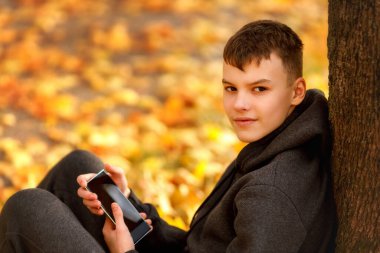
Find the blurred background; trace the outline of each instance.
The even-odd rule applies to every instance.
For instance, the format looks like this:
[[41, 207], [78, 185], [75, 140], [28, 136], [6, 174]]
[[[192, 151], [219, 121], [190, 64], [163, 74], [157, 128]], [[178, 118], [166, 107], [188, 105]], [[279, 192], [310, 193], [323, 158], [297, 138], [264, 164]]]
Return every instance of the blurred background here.
[[244, 145], [237, 140], [224, 116], [221, 101], [222, 50], [229, 37], [246, 23], [259, 19], [273, 19], [286, 23], [300, 35], [305, 45], [304, 62], [304, 75], [308, 83], [308, 88], [320, 88], [327, 94], [327, 1], [319, 0], [113, 0], [0, 0], [0, 208], [14, 192], [37, 185], [51, 167], [73, 149], [85, 149], [95, 153], [106, 162], [124, 169], [131, 187], [143, 200], [154, 203], [163, 217], [170, 223], [186, 229], [194, 212], [210, 191], [224, 170]]

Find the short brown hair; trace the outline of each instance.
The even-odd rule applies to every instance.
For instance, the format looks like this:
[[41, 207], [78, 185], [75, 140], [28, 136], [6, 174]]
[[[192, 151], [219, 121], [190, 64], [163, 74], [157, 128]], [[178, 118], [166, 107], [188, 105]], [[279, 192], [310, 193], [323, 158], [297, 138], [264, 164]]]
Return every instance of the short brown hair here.
[[284, 24], [275, 21], [267, 20], [260, 20], [249, 23], [244, 26], [231, 37], [226, 44], [223, 54], [224, 61], [228, 64], [238, 68], [243, 71], [245, 66], [255, 60], [259, 64], [262, 59], [269, 59], [272, 52], [276, 53], [281, 59], [288, 74], [288, 80], [291, 82], [297, 78], [302, 76], [303, 60], [303, 43], [297, 34], [290, 28]]

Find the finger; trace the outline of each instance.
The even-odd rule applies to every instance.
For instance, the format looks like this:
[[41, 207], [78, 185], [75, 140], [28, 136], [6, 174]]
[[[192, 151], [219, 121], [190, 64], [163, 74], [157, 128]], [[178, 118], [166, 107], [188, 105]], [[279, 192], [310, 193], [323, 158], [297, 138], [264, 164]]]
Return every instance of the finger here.
[[77, 195], [83, 199], [92, 200], [97, 200], [97, 196], [96, 194], [89, 191], [84, 188], [82, 188], [80, 187], [77, 191]]
[[96, 215], [100, 215], [99, 216], [104, 214], [104, 212], [102, 208], [97, 203], [95, 204], [92, 203], [88, 204], [90, 203], [85, 203], [85, 201], [83, 201], [85, 206], [86, 206], [88, 210], [89, 209], [90, 212]]
[[125, 178], [125, 173], [123, 169], [119, 167], [113, 166], [109, 164], [105, 164], [105, 169], [110, 176], [119, 188], [123, 193], [126, 198], [128, 198], [130, 194], [131, 190], [128, 187], [128, 182], [126, 176]]
[[143, 220], [144, 218], [144, 221], [147, 217], [147, 214], [143, 212], [141, 212], [139, 213]]
[[91, 208], [87, 207], [90, 212], [95, 215], [102, 216], [100, 215], [104, 215], [104, 211], [100, 208], [100, 209], [95, 208]]
[[87, 186], [87, 182], [93, 177], [96, 175], [94, 173], [90, 173], [88, 174], [83, 174], [78, 176], [77, 178], [77, 182], [80, 186], [85, 188]]
[[151, 219], [147, 219], [147, 214], [143, 212], [141, 212], [140, 215], [145, 222], [149, 225], [151, 226], [152, 224], [152, 220]]
[[117, 228], [121, 228], [126, 227], [125, 223], [124, 222], [123, 215], [122, 211], [120, 207], [117, 203], [113, 202], [112, 205], [111, 205], [114, 218], [116, 225]]
[[96, 215], [99, 215], [100, 216], [104, 214], [104, 213], [103, 209], [99, 208], [100, 209], [90, 209], [90, 211]]
[[124, 175], [124, 170], [122, 168], [110, 165], [111, 164], [105, 164], [105, 170], [109, 173], [114, 176], [120, 177]]
[[89, 200], [83, 199], [83, 203], [86, 207], [90, 208], [97, 209], [101, 208], [101, 202], [97, 200]]
[[151, 228], [152, 226], [152, 220], [150, 219], [145, 219], [145, 221]]
[[129, 197], [131, 193], [131, 192], [130, 188], [127, 187], [124, 192], [125, 193], [123, 193], [126, 198], [130, 198]]

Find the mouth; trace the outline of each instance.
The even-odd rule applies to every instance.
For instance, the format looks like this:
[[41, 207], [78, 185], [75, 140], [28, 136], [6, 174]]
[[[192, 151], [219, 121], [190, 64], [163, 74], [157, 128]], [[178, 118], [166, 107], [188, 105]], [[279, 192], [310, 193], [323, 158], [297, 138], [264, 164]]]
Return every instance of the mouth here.
[[234, 118], [233, 121], [237, 126], [242, 127], [248, 126], [252, 124], [257, 121], [257, 119], [248, 117], [236, 117], [238, 118]]

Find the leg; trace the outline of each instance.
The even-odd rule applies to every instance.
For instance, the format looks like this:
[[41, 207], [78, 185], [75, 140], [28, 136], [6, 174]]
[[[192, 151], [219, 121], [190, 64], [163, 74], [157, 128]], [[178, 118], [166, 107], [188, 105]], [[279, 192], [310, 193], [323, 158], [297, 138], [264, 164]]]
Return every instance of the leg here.
[[68, 207], [64, 204], [55, 196], [49, 192], [41, 189], [31, 189], [18, 192], [8, 200], [3, 209], [0, 218], [0, 252], [34, 252], [38, 253], [47, 252], [55, 253], [68, 252], [83, 252], [104, 253], [103, 249], [93, 237], [83, 227]]
[[82, 199], [77, 196], [77, 190], [79, 186], [76, 181], [77, 176], [81, 174], [96, 173], [103, 169], [104, 165], [99, 158], [88, 152], [80, 150], [71, 152], [53, 167], [38, 187], [47, 190], [52, 193], [68, 206], [86, 230], [106, 249], [106, 245], [103, 238], [102, 229], [104, 222], [104, 216], [101, 217], [91, 214], [87, 208], [82, 204]]

